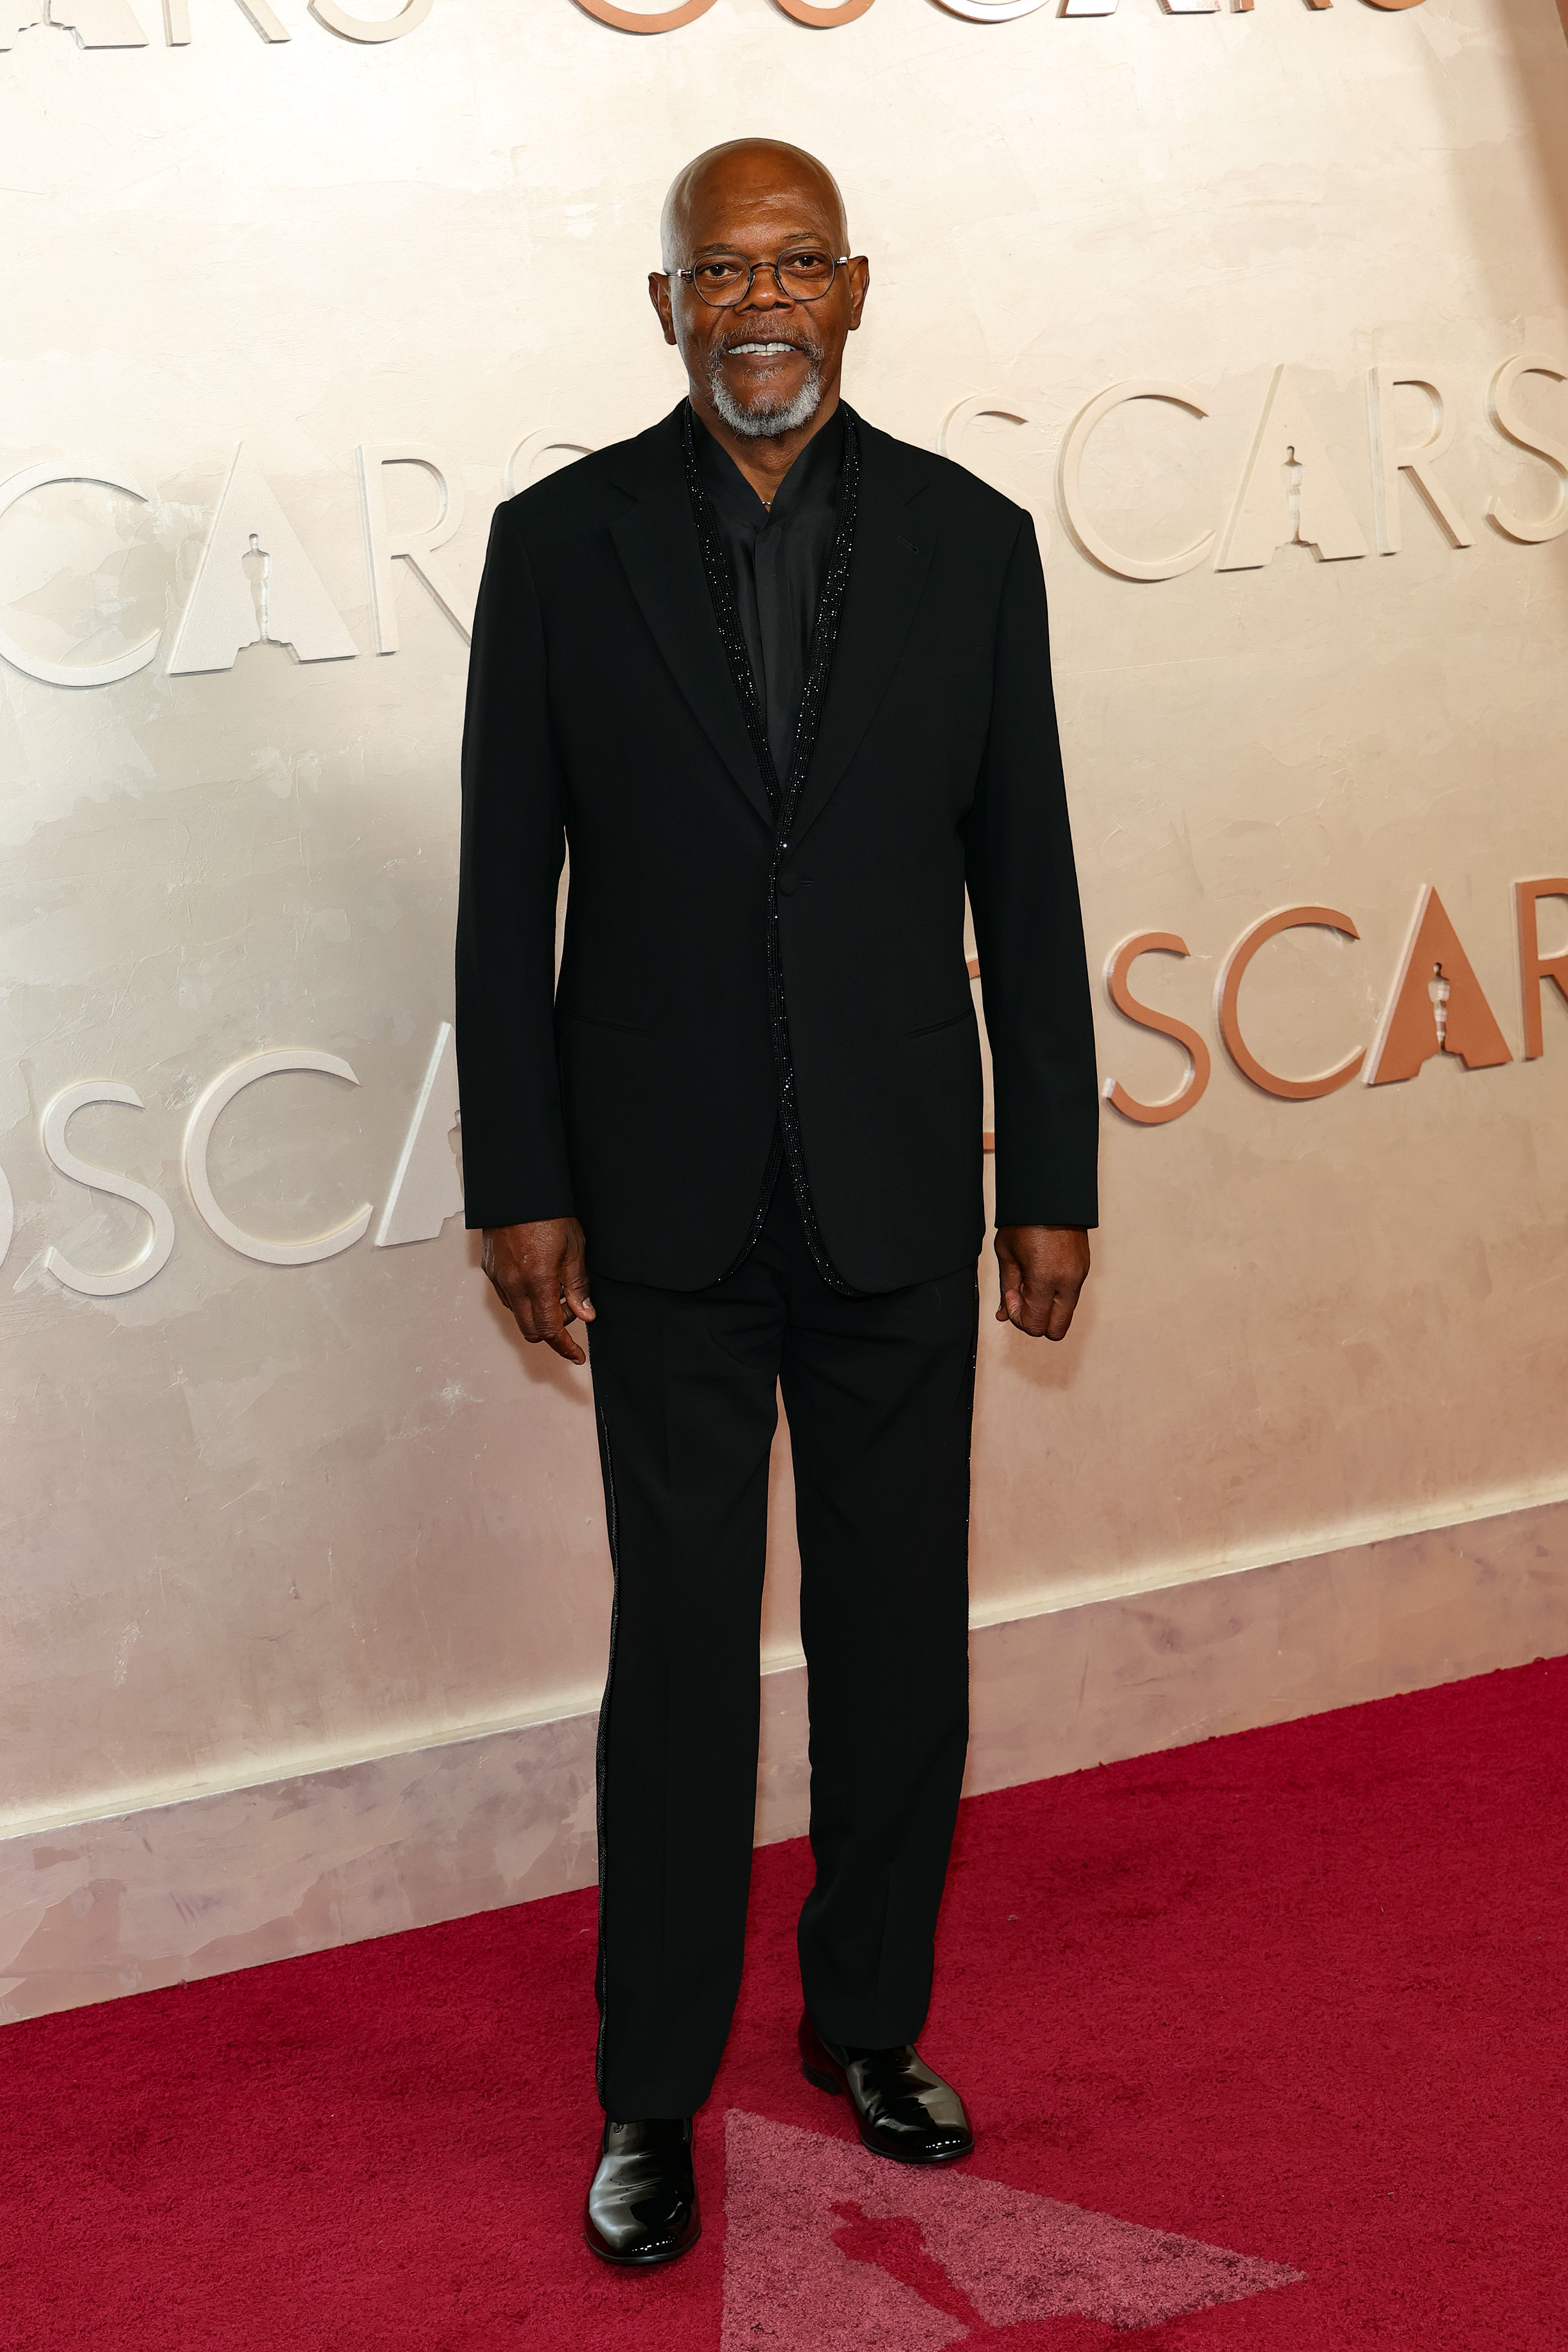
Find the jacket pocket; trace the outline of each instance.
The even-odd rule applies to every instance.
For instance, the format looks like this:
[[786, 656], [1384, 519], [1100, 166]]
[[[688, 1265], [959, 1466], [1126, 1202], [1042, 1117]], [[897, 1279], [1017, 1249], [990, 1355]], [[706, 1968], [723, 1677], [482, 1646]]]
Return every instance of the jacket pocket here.
[[927, 1036], [973, 1020], [974, 1009], [971, 1003], [956, 1013], [940, 1019], [919, 1025], [906, 1033], [912, 1039]]

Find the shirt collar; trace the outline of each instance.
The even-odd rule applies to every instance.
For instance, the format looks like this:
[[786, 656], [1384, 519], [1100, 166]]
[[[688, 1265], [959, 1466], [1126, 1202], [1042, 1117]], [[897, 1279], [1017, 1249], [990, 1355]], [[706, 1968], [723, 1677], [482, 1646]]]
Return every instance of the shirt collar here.
[[722, 445], [707, 429], [695, 408], [696, 458], [705, 487], [727, 519], [759, 527], [795, 512], [810, 503], [835, 504], [843, 461], [844, 410], [841, 402], [825, 425], [812, 436], [782, 479], [770, 509], [764, 503]]

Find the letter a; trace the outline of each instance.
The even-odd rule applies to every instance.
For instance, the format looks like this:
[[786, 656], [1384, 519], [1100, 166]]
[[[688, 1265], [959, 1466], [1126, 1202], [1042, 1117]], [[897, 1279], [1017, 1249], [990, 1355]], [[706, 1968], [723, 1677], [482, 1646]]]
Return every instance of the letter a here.
[[11, 0], [8, 6], [0, 0], [0, 49], [10, 49], [16, 34], [40, 23], [74, 34], [82, 48], [148, 47], [146, 36], [127, 0], [56, 0], [52, 11], [46, 8], [45, 0]]
[[373, 1244], [377, 1248], [439, 1237], [444, 1221], [464, 1209], [464, 1193], [448, 1137], [460, 1121], [455, 1033], [450, 1024], [442, 1022]]
[[1442, 1052], [1458, 1055], [1470, 1070], [1510, 1063], [1513, 1057], [1436, 889], [1428, 884], [1418, 901], [1414, 925], [1386, 1013], [1365, 1073], [1368, 1086], [1413, 1078], [1427, 1060]]
[[1243, 478], [1215, 565], [1216, 571], [1266, 567], [1281, 545], [1298, 543], [1312, 546], [1321, 561], [1336, 561], [1367, 556], [1367, 544], [1289, 371], [1278, 365], [1264, 404]]
[[298, 662], [354, 657], [358, 649], [256, 464], [240, 445], [214, 518], [193, 588], [169, 663], [170, 675], [231, 669], [239, 651], [264, 639], [286, 645]]

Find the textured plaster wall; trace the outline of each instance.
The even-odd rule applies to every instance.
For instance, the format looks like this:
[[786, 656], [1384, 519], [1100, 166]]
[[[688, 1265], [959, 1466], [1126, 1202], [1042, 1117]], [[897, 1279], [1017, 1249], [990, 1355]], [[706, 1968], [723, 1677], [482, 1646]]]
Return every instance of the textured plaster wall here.
[[[643, 292], [664, 184], [695, 147], [749, 128], [801, 140], [839, 170], [873, 284], [850, 394], [879, 424], [928, 446], [965, 394], [1009, 394], [1030, 422], [975, 426], [964, 453], [1049, 524], [1055, 665], [1093, 960], [1135, 929], [1179, 930], [1192, 958], [1139, 964], [1139, 990], [1203, 1027], [1225, 950], [1270, 907], [1322, 900], [1354, 918], [1359, 945], [1301, 931], [1274, 944], [1246, 983], [1248, 1033], [1266, 1060], [1311, 1071], [1372, 1040], [1420, 884], [1437, 884], [1515, 1053], [1522, 1042], [1508, 889], [1515, 877], [1563, 872], [1568, 540], [1521, 547], [1483, 519], [1490, 497], [1545, 515], [1555, 478], [1487, 420], [1492, 372], [1525, 347], [1568, 358], [1568, 51], [1552, 0], [1427, 0], [1404, 13], [1262, 0], [1254, 15], [1171, 18], [1135, 0], [1109, 18], [969, 23], [926, 0], [882, 0], [849, 27], [808, 31], [764, 0], [730, 0], [669, 37], [618, 35], [564, 0], [441, 0], [417, 34], [380, 47], [340, 42], [284, 0], [291, 43], [264, 45], [233, 0], [196, 0], [191, 46], [169, 49], [152, 0], [134, 0], [149, 45], [96, 51], [40, 23], [0, 54], [0, 478], [54, 457], [131, 468], [148, 503], [85, 487], [40, 489], [0, 517], [3, 625], [32, 657], [101, 659], [162, 625], [159, 659], [118, 686], [64, 689], [0, 662], [1, 1156], [18, 1223], [0, 1276], [0, 1827], [129, 1807], [583, 1705], [601, 1671], [610, 1588], [586, 1381], [511, 1339], [455, 1220], [439, 1240], [286, 1270], [236, 1256], [196, 1219], [178, 1170], [185, 1116], [210, 1077], [252, 1051], [306, 1045], [347, 1057], [361, 1084], [295, 1074], [241, 1096], [214, 1139], [214, 1183], [231, 1213], [263, 1233], [309, 1234], [384, 1197], [449, 988], [464, 644], [415, 578], [401, 580], [401, 652], [374, 653], [354, 468], [355, 443], [434, 443], [467, 485], [468, 518], [444, 556], [471, 594], [506, 456], [530, 431], [597, 444], [650, 422], [680, 388]], [[1105, 1225], [1081, 1327], [1061, 1351], [983, 1333], [974, 1583], [984, 1619], [1555, 1495], [1568, 1486], [1561, 1401], [1568, 1360], [1568, 1009], [1549, 1002], [1542, 1060], [1288, 1104], [1260, 1095], [1223, 1058], [1196, 1110], [1163, 1129], [1105, 1118]], [[1084, 494], [1111, 540], [1150, 553], [1224, 523], [1273, 365], [1290, 362], [1369, 544], [1374, 534], [1364, 374], [1380, 360], [1434, 375], [1452, 394], [1459, 432], [1440, 468], [1476, 541], [1456, 552], [1406, 487], [1403, 554], [1328, 564], [1294, 546], [1262, 570], [1134, 585], [1086, 562], [1054, 509], [1054, 451], [1084, 401], [1130, 375], [1186, 379], [1213, 412], [1124, 408], [1092, 443]], [[221, 674], [170, 677], [165, 662], [235, 444], [247, 441], [360, 647], [354, 661], [301, 664], [262, 644]], [[178, 1227], [166, 1270], [119, 1300], [68, 1295], [40, 1265], [49, 1243], [89, 1266], [122, 1263], [141, 1221], [48, 1168], [37, 1118], [61, 1086], [92, 1076], [131, 1084], [145, 1104], [80, 1112], [73, 1148], [162, 1192]], [[1103, 1009], [1103, 1067], [1148, 1097], [1177, 1083], [1180, 1055]], [[1568, 436], [1568, 385], [1533, 377], [1521, 407]], [[770, 1647], [791, 1640], [784, 1486]], [[392, 479], [394, 521], [434, 512], [429, 483]], [[1568, 939], [1562, 902], [1543, 907], [1543, 944]]]

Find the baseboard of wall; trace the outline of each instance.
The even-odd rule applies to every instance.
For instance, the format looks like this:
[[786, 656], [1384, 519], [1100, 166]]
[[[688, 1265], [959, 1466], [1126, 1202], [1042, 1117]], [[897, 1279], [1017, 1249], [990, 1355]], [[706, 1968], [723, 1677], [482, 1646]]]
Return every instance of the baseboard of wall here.
[[[594, 1710], [584, 1709], [295, 1775], [0, 1839], [0, 2021], [17, 2020], [435, 1922], [588, 1885], [594, 1878]], [[1463, 1677], [1568, 1650], [1568, 1502], [1552, 1502], [1450, 1526], [1051, 1607], [972, 1632], [973, 1727], [967, 1788], [973, 1793]], [[803, 1832], [807, 1816], [805, 1675], [797, 1664], [766, 1674], [757, 1834], [764, 1843]]]

